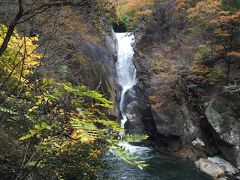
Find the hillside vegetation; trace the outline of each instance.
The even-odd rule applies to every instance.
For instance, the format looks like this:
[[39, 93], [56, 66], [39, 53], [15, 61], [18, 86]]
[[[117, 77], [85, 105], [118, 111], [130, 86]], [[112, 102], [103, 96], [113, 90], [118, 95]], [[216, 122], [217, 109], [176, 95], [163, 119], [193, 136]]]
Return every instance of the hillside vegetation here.
[[144, 20], [145, 20], [151, 15], [152, 11], [153, 0], [115, 0], [117, 8], [117, 15], [119, 19], [119, 23], [123, 23], [126, 29], [126, 30], [130, 31], [132, 30]]
[[[223, 0], [162, 0], [156, 6], [152, 17], [136, 32], [137, 46], [135, 64], [137, 68], [139, 82], [138, 86], [144, 94], [139, 93], [139, 98], [146, 99], [142, 106], [145, 111], [142, 119], [152, 134], [152, 138], [159, 144], [161, 148], [165, 147], [169, 152], [169, 150], [182, 157], [199, 157], [220, 154], [237, 167], [240, 163], [239, 139], [240, 135], [239, 129], [240, 125], [239, 119], [240, 97], [240, 2], [236, 0], [227, 1]], [[192, 142], [197, 138], [202, 139], [205, 144], [203, 147], [194, 146]]]
[[[109, 109], [113, 108], [113, 103], [106, 98], [115, 98], [110, 92], [116, 93], [114, 76], [115, 48], [114, 38], [109, 24], [115, 16], [113, 4], [107, 1], [90, 0], [62, 1], [41, 0], [33, 1], [14, 0], [16, 1], [0, 1], [0, 165], [0, 179], [79, 179], [94, 179], [98, 170], [106, 166], [100, 156], [109, 148], [115, 146], [116, 155], [127, 161], [140, 167], [145, 166], [143, 162], [134, 162], [134, 156], [128, 156], [124, 150], [116, 146], [118, 133], [122, 131], [119, 127], [118, 121], [109, 118], [111, 114]], [[107, 67], [114, 67], [110, 71]]]

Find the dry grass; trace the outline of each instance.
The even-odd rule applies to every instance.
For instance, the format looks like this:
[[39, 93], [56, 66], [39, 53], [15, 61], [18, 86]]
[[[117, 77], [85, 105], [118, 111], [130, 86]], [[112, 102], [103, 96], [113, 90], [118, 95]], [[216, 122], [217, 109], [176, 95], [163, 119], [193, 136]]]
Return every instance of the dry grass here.
[[151, 5], [153, 2], [153, 0], [117, 0], [117, 4], [118, 3], [120, 8], [125, 9], [130, 9], [138, 7], [139, 9], [143, 8], [147, 5]]

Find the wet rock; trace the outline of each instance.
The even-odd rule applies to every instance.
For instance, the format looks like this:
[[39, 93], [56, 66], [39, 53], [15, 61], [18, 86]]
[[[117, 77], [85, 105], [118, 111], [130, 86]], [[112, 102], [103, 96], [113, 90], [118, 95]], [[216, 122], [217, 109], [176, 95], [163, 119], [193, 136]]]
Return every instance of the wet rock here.
[[88, 58], [92, 60], [91, 63], [92, 72], [93, 71], [96, 78], [96, 80], [98, 84], [95, 85], [96, 90], [99, 90], [103, 92], [106, 98], [110, 99], [114, 104], [114, 108], [108, 110], [110, 115], [113, 115], [117, 117], [119, 113], [118, 101], [119, 95], [120, 97], [119, 91], [120, 93], [119, 87], [117, 84], [117, 75], [116, 64], [115, 64], [117, 60], [117, 41], [116, 36], [112, 29], [111, 29], [108, 35], [106, 35], [105, 40], [99, 44], [96, 42], [87, 42], [84, 44], [79, 45], [79, 48], [85, 53]]
[[124, 130], [119, 132], [118, 140], [122, 141], [124, 139], [125, 135], [125, 131]]
[[[152, 109], [152, 115], [156, 126], [157, 132], [161, 137], [164, 142], [168, 147], [169, 150], [175, 150], [175, 151], [181, 148], [185, 145], [190, 143], [192, 138], [196, 137], [198, 133], [198, 129], [197, 127], [193, 125], [190, 115], [185, 105], [180, 105], [175, 102], [170, 102], [163, 107], [159, 107], [156, 103], [156, 105], [151, 107]], [[164, 103], [166, 102], [161, 102]]]
[[205, 146], [204, 142], [199, 138], [197, 138], [193, 141], [192, 142], [193, 146], [197, 147], [201, 147]]
[[142, 120], [142, 112], [141, 114], [139, 103], [136, 94], [136, 86], [135, 86], [132, 88], [127, 90], [125, 94], [124, 100], [123, 104], [124, 103], [123, 107], [125, 107], [123, 110], [124, 113], [126, 113], [127, 121], [124, 126], [128, 133], [132, 134], [136, 134], [143, 133], [145, 129]]
[[145, 129], [141, 118], [142, 118], [141, 112], [140, 112], [138, 100], [137, 102], [136, 100], [127, 105], [127, 114], [126, 112], [127, 120], [127, 124], [126, 122], [125, 127], [128, 133], [132, 134], [136, 134], [143, 133]]
[[200, 171], [214, 178], [218, 178], [219, 177], [224, 176], [224, 171], [221, 167], [209, 160], [208, 159], [200, 158], [199, 160], [195, 162], [196, 167], [200, 169]]
[[227, 178], [223, 177], [219, 178], [216, 179], [218, 180], [227, 180]]
[[123, 107], [123, 113], [126, 113], [127, 111], [127, 106], [132, 102], [137, 100], [136, 93], [134, 87], [130, 89], [129, 89], [125, 92], [123, 104], [124, 109]]
[[236, 168], [230, 164], [230, 163], [223, 159], [217, 156], [213, 156], [215, 157], [208, 157], [208, 161], [209, 160], [220, 166], [220, 167], [224, 169], [224, 171], [226, 171], [228, 175], [233, 175], [237, 173]]
[[240, 122], [231, 117], [226, 118], [225, 120], [218, 111], [213, 107], [213, 102], [215, 101], [211, 101], [206, 103], [205, 104], [205, 114], [211, 130], [217, 143], [217, 145], [219, 149], [225, 158], [235, 166], [239, 168], [240, 166]]

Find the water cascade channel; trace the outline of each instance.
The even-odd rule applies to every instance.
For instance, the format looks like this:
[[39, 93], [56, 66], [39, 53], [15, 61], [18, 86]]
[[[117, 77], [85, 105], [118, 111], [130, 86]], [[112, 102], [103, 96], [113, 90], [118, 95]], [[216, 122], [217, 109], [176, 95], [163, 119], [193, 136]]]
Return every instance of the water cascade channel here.
[[133, 34], [129, 33], [117, 33], [116, 36], [118, 40], [118, 59], [117, 64], [118, 82], [122, 89], [119, 106], [122, 115], [121, 126], [123, 129], [125, 124], [127, 120], [125, 106], [126, 106], [125, 101], [125, 96], [126, 92], [132, 88], [136, 83], [136, 70], [134, 66], [132, 61], [134, 53], [132, 46], [134, 42], [134, 38]]
[[[123, 179], [132, 180], [205, 180], [209, 179], [209, 178], [201, 174], [194, 168], [193, 164], [185, 160], [181, 160], [176, 158], [163, 155], [156, 151], [151, 147], [137, 146], [131, 145], [125, 142], [121, 142], [121, 146], [122, 145], [131, 152], [139, 155], [139, 160], [145, 161], [149, 166], [141, 170], [137, 167], [133, 165], [128, 164], [119, 158], [109, 153], [105, 155], [104, 159], [110, 167], [102, 171], [97, 179], [115, 179], [119, 180]], [[130, 89], [136, 84], [136, 70], [132, 62], [133, 57], [134, 53], [132, 46], [134, 42], [134, 38], [133, 34], [129, 33], [116, 33], [118, 41], [118, 60], [117, 65], [118, 77], [118, 81], [122, 88], [120, 104], [119, 104], [122, 115], [121, 126], [124, 129], [124, 125], [127, 120], [126, 113], [125, 93]]]

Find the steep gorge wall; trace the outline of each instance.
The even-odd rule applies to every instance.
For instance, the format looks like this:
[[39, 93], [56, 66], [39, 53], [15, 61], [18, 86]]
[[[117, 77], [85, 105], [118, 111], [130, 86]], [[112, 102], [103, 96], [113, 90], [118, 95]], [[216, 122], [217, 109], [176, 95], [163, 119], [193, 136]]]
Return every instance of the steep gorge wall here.
[[[190, 64], [191, 60], [197, 52], [197, 48], [207, 41], [209, 37], [193, 37], [188, 34], [186, 19], [180, 15], [176, 7], [175, 1], [170, 1], [166, 1], [156, 8], [150, 21], [142, 25], [135, 32], [137, 40], [134, 63], [137, 70], [138, 83], [136, 88], [139, 101], [140, 115], [142, 121], [145, 126], [147, 132], [151, 134], [152, 139], [160, 148], [179, 156], [194, 159], [201, 157], [220, 154], [236, 166], [240, 166], [240, 153], [239, 149], [240, 145], [239, 111], [239, 97], [222, 92], [226, 81], [224, 78], [220, 79], [212, 85], [207, 78], [212, 75], [209, 72], [204, 74], [194, 71]], [[233, 79], [237, 79], [235, 68], [239, 64], [233, 65], [230, 77]], [[232, 112], [224, 117], [224, 110], [227, 106]]]
[[109, 115], [118, 117], [119, 113], [118, 102], [118, 90], [115, 64], [117, 56], [117, 44], [115, 34], [109, 24], [104, 21], [104, 17], [100, 17], [98, 21], [90, 18], [88, 14], [82, 14], [81, 9], [79, 10], [73, 7], [65, 7], [58, 13], [57, 22], [55, 20], [54, 15], [52, 15], [52, 20], [47, 20], [43, 17], [47, 17], [48, 12], [41, 17], [37, 18], [35, 23], [36, 27], [46, 21], [47, 22], [40, 29], [36, 29], [36, 33], [41, 37], [40, 41], [44, 44], [40, 50], [46, 54], [46, 58], [42, 60], [42, 64], [37, 71], [42, 76], [56, 79], [60, 81], [69, 81], [76, 85], [86, 85], [92, 90], [101, 91], [105, 97], [111, 100], [114, 108], [109, 110]]

